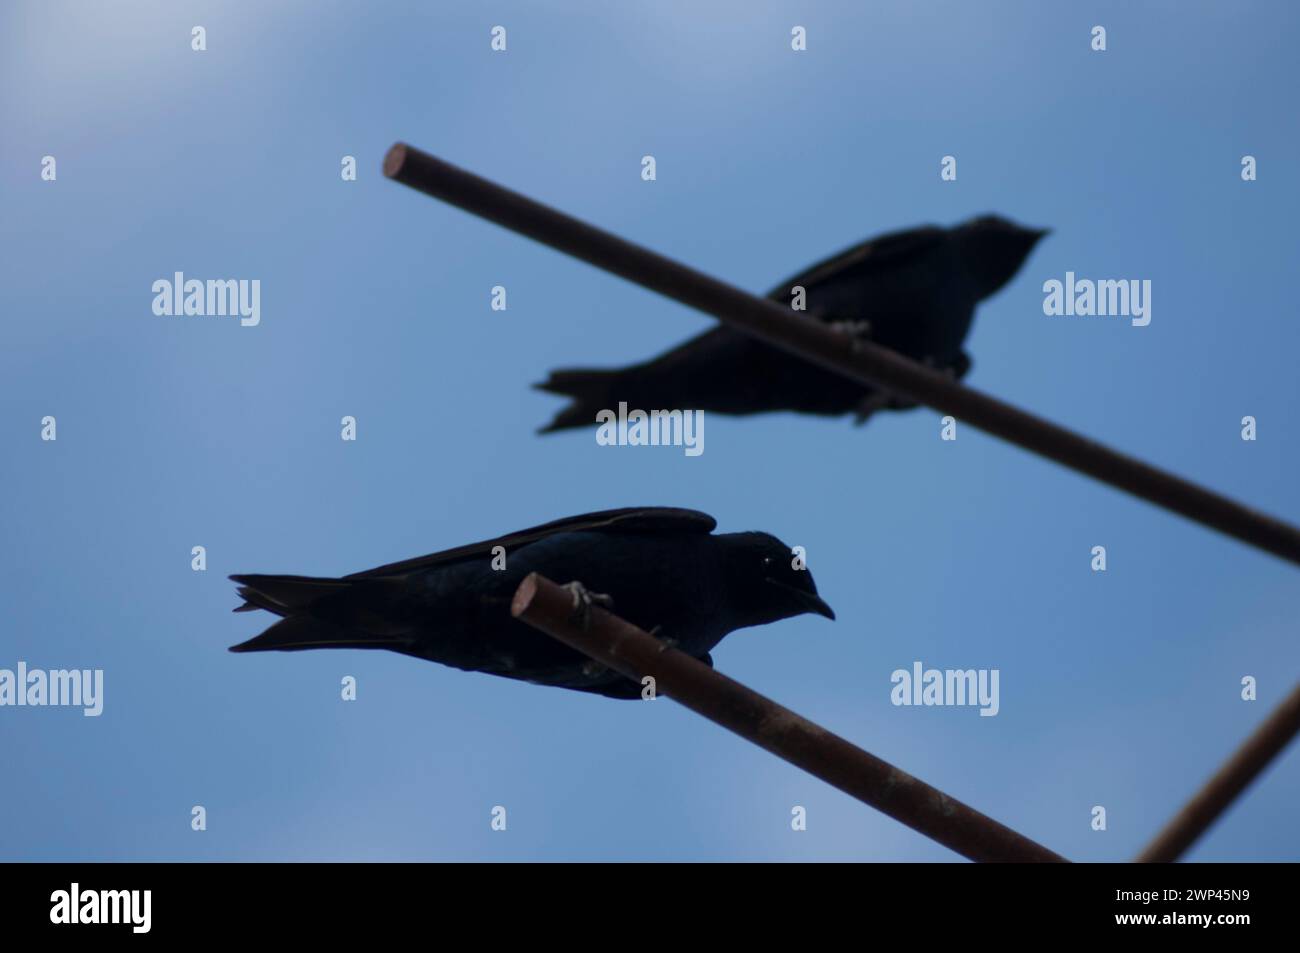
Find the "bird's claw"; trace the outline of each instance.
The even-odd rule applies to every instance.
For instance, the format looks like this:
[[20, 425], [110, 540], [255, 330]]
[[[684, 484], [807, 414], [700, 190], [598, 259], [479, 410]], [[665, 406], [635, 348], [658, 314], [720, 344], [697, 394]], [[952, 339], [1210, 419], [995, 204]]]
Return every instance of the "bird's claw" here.
[[648, 634], [654, 637], [666, 646], [670, 648], [676, 648], [680, 643], [679, 639], [661, 634], [663, 630], [663, 625], [657, 625], [648, 631]]
[[872, 325], [870, 321], [865, 319], [845, 320], [833, 322], [831, 326], [833, 330], [855, 337], [870, 337], [872, 333]]
[[612, 597], [606, 594], [590, 592], [580, 581], [572, 581], [562, 586], [573, 595], [573, 610], [570, 617], [570, 622], [585, 630], [589, 627], [590, 621], [591, 605], [596, 604], [607, 610], [612, 610], [614, 603]]
[[869, 320], [844, 320], [831, 323], [830, 327], [837, 332], [850, 336], [852, 349], [856, 352], [863, 350], [863, 342], [870, 339], [872, 335], [872, 326]]

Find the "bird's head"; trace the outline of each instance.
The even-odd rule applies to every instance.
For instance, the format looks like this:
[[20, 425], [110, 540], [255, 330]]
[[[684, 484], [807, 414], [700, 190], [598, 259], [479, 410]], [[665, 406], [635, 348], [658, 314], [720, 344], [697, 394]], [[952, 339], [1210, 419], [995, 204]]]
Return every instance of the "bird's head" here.
[[1034, 247], [1051, 230], [1027, 228], [995, 215], [985, 215], [963, 223], [954, 229], [953, 236], [957, 243], [961, 259], [974, 282], [981, 299], [990, 296], [1007, 284], [1020, 268]]
[[788, 545], [768, 533], [750, 532], [723, 536], [728, 545], [727, 570], [733, 597], [750, 619], [749, 625], [764, 624], [806, 613], [815, 613], [832, 620], [836, 617], [830, 606], [819, 596], [810, 571], [806, 568], [796, 568], [803, 563]]

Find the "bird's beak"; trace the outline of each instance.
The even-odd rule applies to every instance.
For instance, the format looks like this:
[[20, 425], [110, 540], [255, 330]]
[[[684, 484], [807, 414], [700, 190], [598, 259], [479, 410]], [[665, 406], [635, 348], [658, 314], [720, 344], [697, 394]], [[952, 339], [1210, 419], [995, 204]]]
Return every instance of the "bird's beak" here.
[[822, 599], [818, 596], [805, 593], [804, 596], [805, 603], [810, 611], [833, 621], [836, 617], [833, 609]]
[[803, 607], [805, 611], [820, 615], [830, 620], [835, 620], [836, 616], [833, 610], [825, 601], [815, 594], [789, 586], [776, 580], [768, 578], [768, 583], [782, 589], [793, 596], [798, 603]]

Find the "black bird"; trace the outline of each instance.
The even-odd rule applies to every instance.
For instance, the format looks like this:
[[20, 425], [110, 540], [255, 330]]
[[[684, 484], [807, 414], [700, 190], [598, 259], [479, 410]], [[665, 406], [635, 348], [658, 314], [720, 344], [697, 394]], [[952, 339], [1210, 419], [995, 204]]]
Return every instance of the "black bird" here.
[[[972, 365], [963, 347], [978, 302], [999, 290], [1013, 277], [1046, 230], [1028, 229], [991, 214], [950, 228], [927, 226], [876, 237], [834, 256], [777, 286], [767, 297], [789, 305], [795, 285], [805, 288], [807, 315], [962, 378]], [[908, 409], [916, 404], [850, 380], [724, 325], [712, 329], [647, 362], [617, 369], [557, 369], [536, 388], [573, 399], [541, 433], [595, 424], [598, 410], [617, 410], [620, 402], [639, 410], [700, 409], [733, 416], [786, 410], [833, 417], [853, 411], [859, 425], [878, 409]]]
[[[709, 651], [732, 631], [810, 612], [834, 619], [834, 612], [818, 595], [809, 571], [795, 568], [791, 548], [769, 534], [756, 532], [711, 535], [717, 522], [707, 514], [685, 509], [651, 507], [610, 510], [567, 518], [502, 537], [337, 578], [272, 575], [233, 575], [245, 604], [234, 611], [265, 609], [282, 618], [258, 636], [230, 649], [235, 652], [324, 648], [382, 648], [464, 669], [621, 698], [640, 698], [641, 686], [510, 616], [509, 602], [520, 581], [532, 570], [572, 586], [579, 611], [587, 598], [606, 604], [620, 616], [712, 666]], [[494, 560], [504, 549], [506, 569], [493, 569]]]

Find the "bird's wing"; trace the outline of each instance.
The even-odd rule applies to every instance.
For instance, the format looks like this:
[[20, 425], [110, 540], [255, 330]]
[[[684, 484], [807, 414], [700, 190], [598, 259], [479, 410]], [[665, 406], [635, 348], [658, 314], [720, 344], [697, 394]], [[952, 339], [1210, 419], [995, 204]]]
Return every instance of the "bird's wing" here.
[[[551, 372], [551, 378], [538, 388], [577, 398], [576, 405], [563, 412], [546, 430], [576, 425], [580, 419], [588, 425], [595, 411], [610, 399], [606, 392], [610, 381], [628, 382], [649, 369], [656, 375], [698, 372], [699, 368], [743, 366], [750, 381], [765, 382], [797, 360], [784, 351], [724, 323], [703, 332], [645, 362], [616, 370], [564, 369]], [[803, 285], [807, 290], [829, 280], [852, 280], [880, 270], [896, 268], [942, 244], [948, 231], [938, 226], [924, 226], [875, 237], [845, 250], [817, 264], [774, 288], [767, 296], [772, 300], [787, 304], [792, 285]], [[809, 320], [833, 321], [834, 315], [810, 314]], [[578, 385], [594, 390], [600, 397], [588, 399]]]
[[947, 229], [932, 225], [919, 227], [875, 237], [844, 250], [806, 269], [799, 274], [776, 286], [767, 296], [773, 300], [788, 301], [791, 288], [796, 285], [810, 288], [829, 279], [849, 280], [881, 270], [897, 268], [911, 259], [924, 254], [941, 244], [947, 235]]
[[398, 575], [477, 557], [489, 557], [494, 547], [501, 546], [508, 551], [560, 532], [610, 532], [644, 534], [682, 533], [708, 535], [717, 526], [714, 518], [702, 512], [672, 507], [640, 507], [608, 510], [565, 518], [508, 535], [386, 565], [348, 575], [347, 579]]

